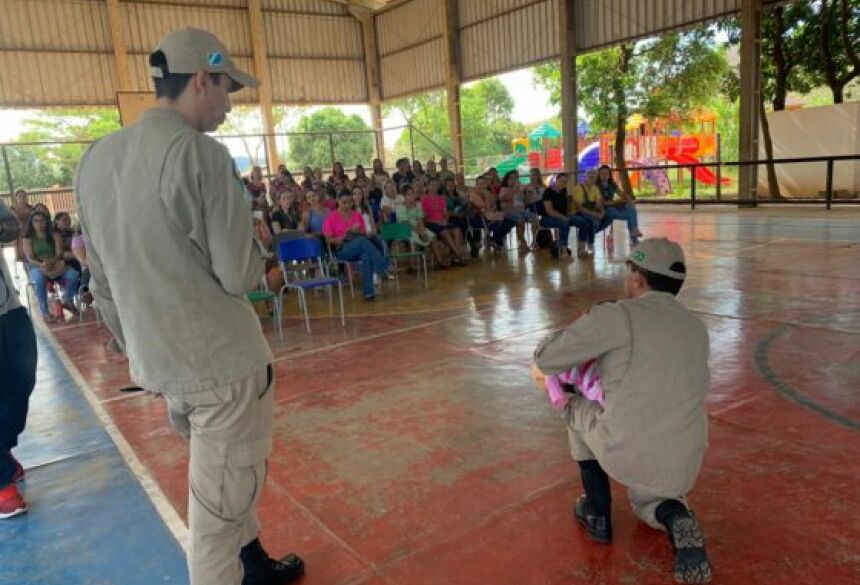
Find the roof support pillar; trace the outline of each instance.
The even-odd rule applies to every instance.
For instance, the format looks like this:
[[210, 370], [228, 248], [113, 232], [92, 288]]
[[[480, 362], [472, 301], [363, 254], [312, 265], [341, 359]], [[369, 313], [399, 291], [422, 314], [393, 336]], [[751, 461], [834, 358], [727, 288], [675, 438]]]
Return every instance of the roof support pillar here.
[[[739, 157], [741, 161], [758, 159], [759, 154], [759, 137], [761, 86], [761, 22], [762, 0], [743, 0], [741, 7], [740, 87]], [[757, 198], [758, 166], [741, 166], [739, 170], [738, 193], [739, 205], [744, 206], [755, 205]]]
[[374, 17], [372, 11], [350, 4], [349, 11], [361, 23], [365, 67], [368, 102], [370, 110], [372, 127], [374, 132], [375, 148], [378, 157], [385, 166], [385, 158], [384, 137], [382, 127], [383, 122], [379, 72], [379, 60]]
[[562, 96], [561, 114], [562, 122], [563, 157], [563, 168], [573, 172], [574, 177], [578, 177], [578, 109], [576, 61], [577, 53], [576, 25], [578, 0], [559, 0], [560, 18], [560, 61]]
[[444, 0], [445, 17], [446, 23], [444, 34], [446, 52], [447, 72], [446, 77], [447, 103], [449, 119], [449, 131], [455, 165], [456, 172], [464, 172], [464, 162], [460, 100], [460, 85], [461, 79], [458, 0]]
[[279, 157], [275, 133], [272, 90], [270, 70], [268, 65], [266, 36], [262, 11], [262, 0], [248, 0], [248, 10], [250, 34], [252, 45], [255, 74], [260, 83], [257, 91], [263, 127], [269, 173], [275, 173], [279, 164]]
[[124, 92], [133, 91], [132, 78], [129, 64], [127, 46], [123, 30], [123, 23], [119, 0], [106, 0], [106, 5], [114, 56], [116, 78], [118, 90]]

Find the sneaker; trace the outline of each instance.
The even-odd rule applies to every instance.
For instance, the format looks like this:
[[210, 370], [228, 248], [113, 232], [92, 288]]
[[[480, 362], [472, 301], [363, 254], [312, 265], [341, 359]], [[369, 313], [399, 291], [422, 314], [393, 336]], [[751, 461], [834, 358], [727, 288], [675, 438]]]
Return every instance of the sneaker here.
[[670, 542], [675, 552], [675, 558], [673, 572], [676, 583], [683, 584], [698, 584], [711, 582], [713, 573], [712, 566], [707, 556], [703, 534], [694, 516], [678, 515], [671, 521]]
[[23, 481], [25, 477], [25, 471], [23, 467], [19, 461], [9, 451], [9, 455], [15, 467], [15, 470], [12, 477], [12, 482], [15, 483]]
[[0, 489], [0, 519], [5, 519], [20, 515], [26, 512], [28, 508], [15, 483], [12, 483], [4, 488]]
[[610, 516], [603, 516], [597, 515], [595, 511], [584, 494], [577, 499], [574, 511], [574, 515], [578, 523], [583, 526], [591, 539], [596, 542], [602, 544], [609, 544], [612, 540], [612, 533], [611, 520]]
[[302, 559], [292, 552], [279, 560], [272, 559], [262, 547], [258, 538], [241, 549], [240, 556], [244, 570], [242, 585], [286, 585], [294, 581], [304, 573], [304, 563]]

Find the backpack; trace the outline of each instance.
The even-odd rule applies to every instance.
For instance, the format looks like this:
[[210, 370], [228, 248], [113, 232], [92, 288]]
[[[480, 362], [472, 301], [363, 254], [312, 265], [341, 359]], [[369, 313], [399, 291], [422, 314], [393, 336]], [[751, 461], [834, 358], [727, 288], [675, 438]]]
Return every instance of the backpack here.
[[538, 248], [543, 249], [552, 248], [554, 244], [552, 234], [549, 230], [541, 230], [537, 232], [536, 242], [537, 241]]

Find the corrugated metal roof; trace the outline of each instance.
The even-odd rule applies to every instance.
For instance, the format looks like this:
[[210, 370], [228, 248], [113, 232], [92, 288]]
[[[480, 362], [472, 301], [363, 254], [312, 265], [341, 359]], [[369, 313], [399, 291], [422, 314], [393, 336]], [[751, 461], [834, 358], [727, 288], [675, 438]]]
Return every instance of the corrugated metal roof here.
[[[0, 0], [0, 106], [104, 105], [114, 103], [116, 87], [111, 38], [104, 0]], [[360, 26], [348, 16], [346, 4], [329, 0], [263, 0], [275, 98], [279, 103], [358, 101], [367, 99]], [[466, 81], [558, 57], [558, 0], [459, 0], [461, 72]], [[381, 91], [385, 99], [445, 85], [444, 0], [394, 0], [396, 5], [374, 15], [380, 58]], [[135, 88], [141, 91], [151, 88], [145, 58], [163, 35], [179, 26], [198, 26], [216, 33], [243, 66], [252, 71], [247, 0], [132, 0], [119, 3]], [[736, 12], [742, 0], [580, 0], [578, 4], [578, 47], [582, 51], [644, 37]], [[385, 0], [351, 0], [356, 4], [379, 7]], [[238, 102], [255, 99], [253, 92], [245, 91], [236, 96]]]
[[[458, 0], [458, 8], [459, 26], [462, 28], [501, 14], [535, 3], [535, 0]], [[553, 0], [554, 3], [559, 0]]]
[[375, 22], [377, 34], [378, 50], [380, 57], [384, 57], [398, 51], [421, 44], [425, 41], [432, 40], [442, 35], [445, 26], [442, 0], [412, 0], [375, 16]]
[[352, 17], [309, 15], [286, 13], [269, 13], [264, 20], [269, 56], [282, 57], [321, 57], [326, 58], [341, 57], [349, 59], [363, 59], [363, 48], [360, 23]]
[[269, 62], [272, 81], [274, 102], [283, 103], [299, 103], [303, 104], [324, 103], [345, 103], [364, 102], [368, 101], [363, 61], [323, 60], [301, 60], [270, 58]]
[[625, 40], [631, 40], [648, 36], [737, 12], [740, 8], [741, 0], [647, 0], [584, 0], [578, 4], [580, 8], [577, 35], [579, 49], [583, 51], [610, 45]]
[[388, 99], [444, 86], [446, 82], [446, 63], [444, 39], [440, 38], [406, 50], [401, 51], [380, 59], [380, 67], [381, 91], [383, 99]]
[[38, 2], [23, 0], [8, 0], [2, 3], [2, 17], [0, 17], [0, 48], [13, 50], [68, 51], [80, 51], [111, 52], [111, 47], [107, 12], [104, 2], [94, 1], [43, 0]]
[[50, 105], [115, 105], [115, 87], [113, 55], [99, 53], [77, 53], [10, 51], [0, 51], [0, 104], [11, 107], [41, 105], [48, 97]]
[[[473, 24], [460, 29], [461, 55], [461, 75], [464, 80], [470, 80], [504, 71], [523, 67], [557, 56], [559, 52], [558, 35], [558, 0], [529, 1], [521, 0], [499, 0], [495, 3], [500, 12], [491, 15], [488, 1], [485, 13], [473, 12], [468, 14]], [[479, 4], [475, 1], [468, 3], [472, 6]]]
[[349, 14], [346, 4], [327, 0], [263, 0], [262, 5], [264, 10], [306, 13], [316, 13], [340, 15], [347, 15]]
[[137, 2], [126, 2], [122, 4], [123, 12], [123, 28], [129, 52], [149, 53], [166, 34], [181, 26], [194, 26], [208, 30], [217, 36], [224, 44], [232, 55], [251, 56], [252, 50], [249, 35], [249, 26], [247, 12], [222, 8], [203, 8], [188, 6], [173, 6], [149, 4]]

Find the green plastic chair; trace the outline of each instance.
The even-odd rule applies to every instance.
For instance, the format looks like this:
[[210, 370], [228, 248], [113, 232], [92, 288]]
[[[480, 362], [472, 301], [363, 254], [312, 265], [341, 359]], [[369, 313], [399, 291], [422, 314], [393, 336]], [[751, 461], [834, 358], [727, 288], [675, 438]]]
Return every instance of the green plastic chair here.
[[265, 275], [260, 286], [257, 290], [247, 293], [246, 297], [251, 303], [260, 302], [265, 302], [272, 301], [274, 308], [274, 319], [277, 325], [279, 339], [283, 342], [282, 321], [282, 303], [280, 297], [275, 293], [267, 289]]
[[[429, 287], [428, 270], [426, 257], [423, 251], [417, 251], [412, 240], [412, 226], [407, 223], [383, 223], [380, 227], [380, 236], [385, 246], [386, 256], [392, 260], [396, 270], [399, 259], [419, 259], [418, 270], [418, 276], [419, 282], [421, 277], [421, 269], [423, 266], [425, 288]], [[393, 241], [408, 241], [410, 246], [410, 251], [406, 252], [391, 252], [388, 244]], [[396, 271], [396, 281], [399, 291], [399, 271]]]

